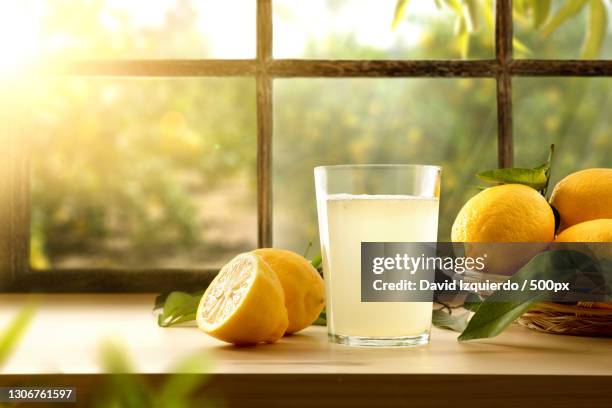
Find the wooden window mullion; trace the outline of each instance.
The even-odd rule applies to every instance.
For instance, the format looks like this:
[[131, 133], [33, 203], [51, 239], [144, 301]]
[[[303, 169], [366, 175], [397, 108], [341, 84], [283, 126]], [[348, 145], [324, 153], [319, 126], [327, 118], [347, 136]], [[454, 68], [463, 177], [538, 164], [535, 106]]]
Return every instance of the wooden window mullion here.
[[502, 168], [513, 166], [513, 146], [512, 123], [512, 76], [510, 69], [513, 59], [513, 31], [512, 8], [512, 0], [496, 0], [496, 22], [495, 33], [496, 59], [499, 65], [499, 71], [496, 79], [497, 85], [498, 138], [498, 166]]
[[257, 69], [256, 84], [257, 106], [257, 187], [258, 247], [271, 247], [273, 238], [272, 221], [273, 214], [272, 171], [272, 148], [273, 126], [273, 83], [268, 71], [269, 64], [272, 59], [272, 7], [271, 0], [257, 0]]

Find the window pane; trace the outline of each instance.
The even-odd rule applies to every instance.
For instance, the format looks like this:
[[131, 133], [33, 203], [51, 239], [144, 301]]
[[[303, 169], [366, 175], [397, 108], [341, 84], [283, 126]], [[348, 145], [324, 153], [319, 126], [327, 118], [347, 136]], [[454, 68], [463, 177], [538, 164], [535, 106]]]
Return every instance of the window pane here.
[[250, 79], [173, 79], [145, 80], [119, 79], [63, 79], [50, 82], [42, 86], [34, 112], [35, 130], [31, 145], [31, 202], [31, 262], [35, 268], [148, 267], [217, 267], [238, 252], [253, 248], [256, 244], [256, 146], [254, 82]]
[[518, 58], [561, 59], [612, 59], [612, 13], [610, 7], [610, 3], [605, 0], [582, 1], [574, 0], [553, 0], [549, 9], [545, 6], [548, 2], [538, 0], [514, 1], [514, 19], [515, 53]]
[[318, 165], [369, 163], [407, 163], [443, 165], [440, 230], [439, 235], [440, 240], [449, 240], [452, 221], [467, 198], [476, 193], [478, 182], [474, 177], [475, 171], [496, 167], [496, 132], [495, 81], [487, 79], [284, 79], [275, 81], [274, 191], [274, 229], [275, 245], [303, 252], [310, 240], [317, 245], [317, 228], [313, 168]]
[[463, 56], [471, 58], [491, 58], [494, 54], [494, 34], [493, 2], [489, 0], [475, 0], [473, 8], [461, 7], [456, 10], [449, 6], [447, 2], [424, 1], [410, 1], [396, 27], [392, 27], [397, 0], [314, 0], [308, 1], [274, 0], [274, 55], [278, 58], [383, 59], [404, 59], [459, 58]]
[[612, 127], [612, 117], [609, 113], [612, 109], [612, 79], [601, 79], [553, 78], [547, 79], [521, 78], [514, 80], [515, 123], [514, 128], [515, 150], [515, 160], [518, 166], [533, 166], [545, 161], [549, 144], [554, 143], [556, 148], [551, 177], [552, 185], [570, 173], [581, 169], [595, 167], [612, 167], [612, 139], [609, 134]]
[[[9, 6], [16, 9], [13, 14], [22, 20], [13, 24], [18, 28], [26, 26], [28, 37], [36, 35], [38, 52], [41, 56], [68, 59], [91, 58], [250, 58], [255, 56], [256, 4], [254, 0], [210, 1], [186, 0], [95, 0], [26, 0], [17, 2], [19, 6]], [[10, 14], [6, 17], [15, 19]], [[6, 35], [12, 34], [7, 30]]]

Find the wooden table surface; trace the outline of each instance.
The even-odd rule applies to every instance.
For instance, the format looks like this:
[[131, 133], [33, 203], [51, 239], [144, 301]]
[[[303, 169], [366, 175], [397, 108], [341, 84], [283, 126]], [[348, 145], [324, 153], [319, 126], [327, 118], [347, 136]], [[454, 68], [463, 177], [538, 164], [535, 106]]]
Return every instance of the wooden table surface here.
[[[357, 348], [328, 343], [324, 327], [312, 327], [298, 334], [284, 338], [276, 344], [242, 348], [228, 345], [207, 336], [194, 328], [159, 328], [152, 313], [154, 295], [38, 295], [36, 316], [25, 337], [0, 372], [6, 375], [45, 374], [61, 374], [80, 375], [102, 373], [99, 354], [101, 343], [111, 340], [123, 345], [140, 374], [161, 374], [171, 372], [178, 361], [196, 356], [205, 358], [212, 363], [206, 371], [229, 378], [244, 375], [261, 380], [263, 374], [285, 381], [295, 378], [300, 382], [325, 378], [354, 379], [357, 389], [366, 377], [371, 388], [380, 379], [392, 383], [405, 380], [414, 385], [420, 383], [456, 386], [470, 379], [470, 395], [480, 392], [502, 392], [510, 377], [528, 393], [529, 384], [536, 384], [533, 390], [535, 394], [546, 384], [558, 391], [569, 392], [564, 382], [582, 389], [592, 383], [594, 391], [612, 393], [612, 339], [601, 339], [539, 334], [514, 325], [497, 338], [463, 343], [457, 342], [456, 333], [433, 328], [431, 344], [415, 348]], [[0, 329], [6, 325], [28, 298], [24, 295], [0, 295]]]

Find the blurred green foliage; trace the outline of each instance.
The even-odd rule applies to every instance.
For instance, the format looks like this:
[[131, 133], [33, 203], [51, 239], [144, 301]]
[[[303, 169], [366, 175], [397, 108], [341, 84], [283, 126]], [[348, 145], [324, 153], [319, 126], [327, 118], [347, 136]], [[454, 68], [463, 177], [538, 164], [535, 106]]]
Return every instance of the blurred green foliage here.
[[[586, 24], [582, 24], [583, 40], [579, 55], [583, 59], [594, 59], [599, 57], [608, 34], [608, 11], [605, 4], [607, 0], [513, 0], [513, 19], [517, 33], [513, 39], [513, 44], [517, 55], [525, 57], [535, 53], [540, 58], [538, 50], [544, 42], [548, 42], [550, 36], [562, 27], [567, 30], [567, 21], [577, 16], [588, 19]], [[453, 41], [459, 51], [462, 58], [466, 58], [472, 53], [470, 49], [472, 40], [483, 33], [482, 26], [486, 27], [486, 33], [491, 33], [495, 30], [494, 0], [431, 0], [439, 10], [448, 9], [455, 14], [455, 29]], [[410, 0], [397, 0], [392, 23], [392, 28], [396, 28], [410, 10]], [[569, 58], [562, 54], [569, 51], [576, 58], [575, 54], [578, 48], [557, 50], [557, 58]], [[523, 40], [523, 35], [527, 39], [527, 44]]]
[[178, 362], [169, 372], [162, 382], [157, 384], [152, 384], [144, 377], [135, 372], [127, 352], [121, 344], [114, 341], [102, 342], [100, 355], [103, 372], [107, 374], [105, 384], [94, 395], [96, 408], [174, 408], [203, 407], [215, 407], [220, 406], [220, 401], [209, 397], [204, 397], [198, 393], [209, 379], [210, 361], [207, 357], [200, 355], [192, 355]]
[[29, 326], [35, 314], [35, 304], [31, 302], [24, 306], [21, 310], [6, 327], [4, 327], [0, 333], [0, 368], [7, 361], [11, 354], [17, 346], [22, 337]]
[[[60, 266], [203, 266], [255, 245], [255, 96], [253, 79], [183, 79], [67, 78], [46, 81], [37, 88], [32, 110], [32, 264], [37, 267]], [[312, 167], [316, 165], [347, 163], [430, 163], [444, 166], [439, 239], [446, 240], [455, 215], [467, 198], [476, 192], [474, 174], [497, 164], [495, 81], [486, 79], [280, 79], [275, 81], [274, 189], [275, 245], [300, 251], [317, 236]], [[544, 160], [551, 142], [558, 146], [552, 181], [583, 167], [612, 166], [612, 140], [610, 130], [611, 79], [519, 79], [515, 79], [514, 131], [516, 164], [527, 168]], [[88, 2], [58, 1], [48, 8], [43, 31], [50, 36], [74, 38], [56, 53], [59, 59], [99, 53], [105, 57], [127, 58], [206, 54], [207, 40], [198, 35], [193, 0], [178, 0], [160, 27], [137, 27], [128, 15], [116, 14], [114, 25], [104, 24], [111, 13], [103, 0]], [[553, 0], [547, 13], [525, 2], [515, 2], [515, 31], [521, 43], [516, 55], [543, 58], [580, 57], [586, 38], [592, 35], [588, 4], [562, 21], [562, 26], [545, 37], [541, 34], [563, 7], [564, 1]], [[388, 58], [389, 50], [362, 45], [353, 34], [332, 34], [308, 43], [303, 55], [332, 55], [338, 58]], [[491, 0], [484, 0], [461, 12], [469, 21], [469, 55], [480, 57], [492, 54]], [[446, 20], [430, 23], [413, 46], [415, 57], [462, 56]], [[612, 42], [608, 33], [601, 42], [601, 56], [612, 55]], [[329, 1], [330, 12], [339, 13], [352, 2]], [[405, 10], [410, 19], [410, 3]]]

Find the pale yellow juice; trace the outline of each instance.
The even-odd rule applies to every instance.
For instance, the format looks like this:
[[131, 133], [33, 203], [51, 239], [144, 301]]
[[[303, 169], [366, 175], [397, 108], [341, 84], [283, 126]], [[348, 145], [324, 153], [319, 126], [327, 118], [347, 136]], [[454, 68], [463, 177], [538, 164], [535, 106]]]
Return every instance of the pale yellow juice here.
[[417, 197], [404, 195], [363, 195], [335, 194], [327, 197], [327, 234], [322, 234], [323, 261], [326, 289], [326, 302], [329, 332], [334, 335], [374, 337], [397, 337], [419, 335], [428, 331], [431, 323], [432, 302], [361, 302], [361, 242], [433, 242], [437, 241], [438, 199]]

